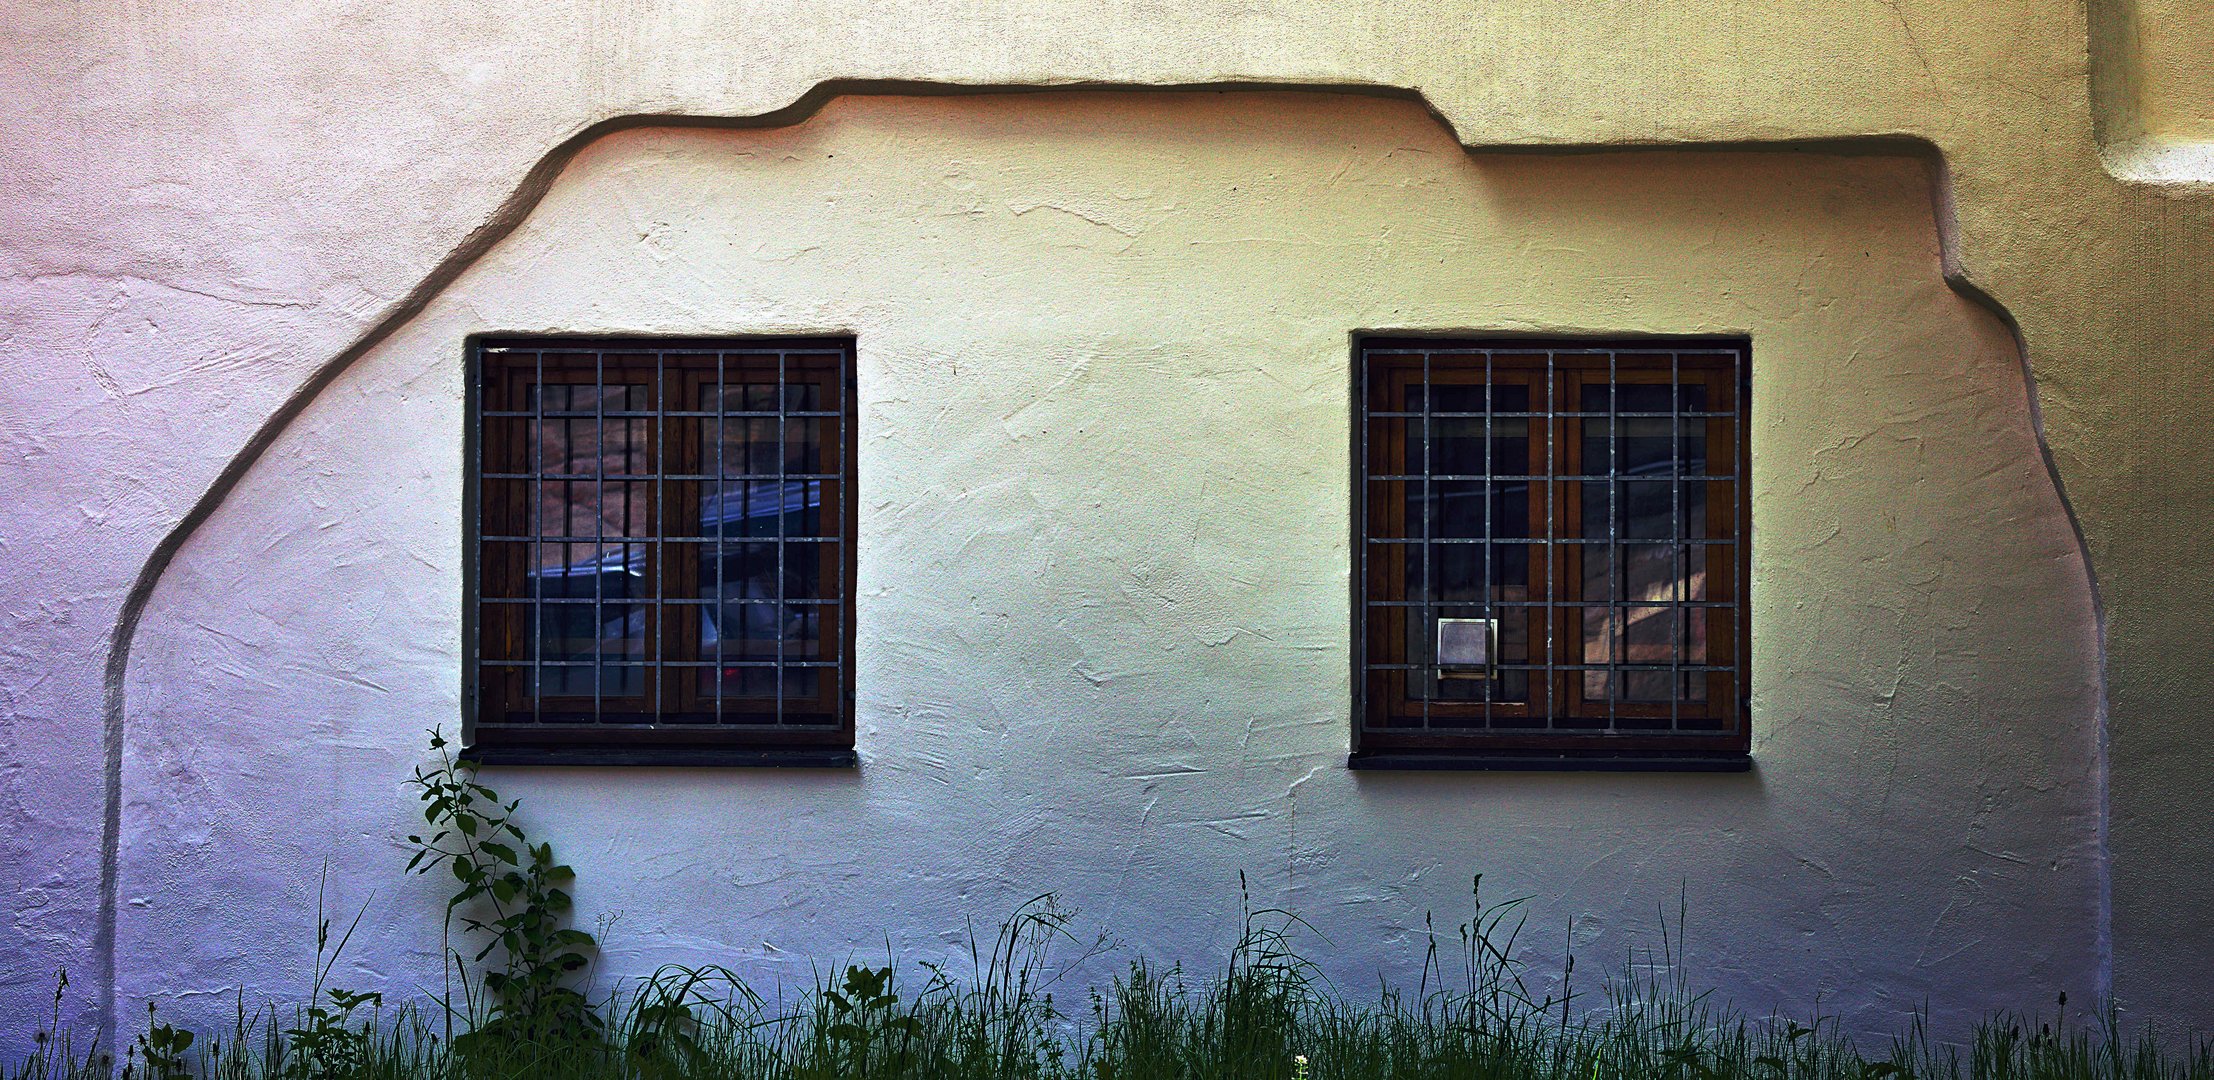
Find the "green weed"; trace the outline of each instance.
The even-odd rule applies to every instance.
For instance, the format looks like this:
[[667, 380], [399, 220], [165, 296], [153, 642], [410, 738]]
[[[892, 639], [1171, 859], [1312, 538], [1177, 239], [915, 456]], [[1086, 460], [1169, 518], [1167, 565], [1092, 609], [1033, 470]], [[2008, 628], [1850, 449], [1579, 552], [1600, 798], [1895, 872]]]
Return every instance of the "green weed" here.
[[1936, 1040], [1918, 1016], [1884, 1048], [1857, 1046], [1831, 1019], [1753, 1018], [1693, 989], [1681, 955], [1682, 908], [1658, 948], [1589, 992], [1576, 991], [1572, 955], [1537, 994], [1519, 937], [1525, 924], [1521, 901], [1487, 905], [1476, 878], [1468, 917], [1451, 932], [1430, 931], [1418, 983], [1357, 1000], [1329, 985], [1298, 945], [1313, 932], [1293, 912], [1244, 904], [1238, 938], [1218, 967], [1198, 972], [1136, 960], [1070, 1014], [1054, 998], [1058, 979], [1102, 955], [1106, 942], [1076, 937], [1073, 914], [1048, 893], [1025, 903], [987, 939], [970, 932], [967, 972], [936, 964], [849, 964], [792, 995], [762, 993], [727, 966], [666, 967], [595, 1002], [580, 987], [596, 942], [569, 925], [571, 871], [523, 831], [519, 806], [480, 784], [434, 732], [438, 764], [412, 778], [429, 828], [407, 870], [453, 875], [448, 921], [478, 943], [472, 955], [448, 951], [460, 989], [390, 1006], [378, 995], [331, 986], [330, 977], [362, 914], [334, 939], [318, 893], [313, 976], [303, 1005], [249, 1010], [241, 996], [228, 1031], [194, 1032], [163, 1021], [152, 1006], [118, 1062], [99, 1033], [84, 1039], [60, 1023], [70, 981], [62, 972], [47, 1022], [0, 1064], [8, 1080], [1162, 1080], [2214, 1080], [2214, 1043], [2163, 1044], [2125, 1034], [2111, 1009], [2089, 1026], [2026, 1014], [1990, 1018], [1962, 1044]]
[[[473, 767], [457, 761], [441, 733], [432, 731], [429, 746], [439, 757], [437, 768], [417, 769], [412, 779], [432, 834], [408, 836], [417, 849], [405, 868], [413, 874], [447, 868], [458, 883], [445, 908], [449, 925], [458, 918], [465, 931], [485, 939], [469, 962], [482, 964], [497, 951], [501, 962], [462, 980], [465, 988], [481, 988], [483, 995], [460, 1008], [474, 1021], [452, 1041], [457, 1052], [468, 1054], [491, 1044], [536, 1046], [558, 1055], [601, 1040], [602, 1019], [576, 984], [576, 976], [587, 967], [597, 943], [590, 934], [567, 925], [574, 905], [565, 887], [575, 879], [573, 869], [556, 861], [550, 843], [532, 843], [516, 819], [520, 801], [505, 801], [475, 778]], [[449, 1015], [457, 1011], [449, 1001], [440, 1003]], [[464, 966], [457, 950], [448, 959]]]

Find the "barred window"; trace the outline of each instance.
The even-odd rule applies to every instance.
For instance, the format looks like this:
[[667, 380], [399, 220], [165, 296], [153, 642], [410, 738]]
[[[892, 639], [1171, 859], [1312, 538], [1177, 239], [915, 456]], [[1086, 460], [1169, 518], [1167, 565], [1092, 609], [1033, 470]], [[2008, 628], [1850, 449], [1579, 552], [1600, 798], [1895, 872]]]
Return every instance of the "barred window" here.
[[1498, 342], [1369, 338], [1358, 343], [1358, 581], [1356, 767], [1743, 767], [1747, 750], [1748, 518], [1746, 415], [1749, 350], [1743, 341]]
[[760, 760], [765, 763], [842, 764], [851, 759], [853, 343], [849, 340], [518, 339], [481, 340], [473, 347], [474, 527], [471, 751], [486, 761]]

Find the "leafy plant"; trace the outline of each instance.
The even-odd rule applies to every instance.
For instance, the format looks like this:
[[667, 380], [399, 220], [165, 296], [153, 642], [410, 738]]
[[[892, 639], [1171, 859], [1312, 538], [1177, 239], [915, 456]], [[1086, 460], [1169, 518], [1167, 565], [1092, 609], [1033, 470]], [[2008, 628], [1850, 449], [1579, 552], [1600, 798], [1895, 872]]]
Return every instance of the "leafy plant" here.
[[330, 941], [331, 922], [322, 916], [329, 868], [326, 861], [318, 889], [316, 928], [316, 957], [307, 1006], [301, 1010], [295, 1027], [286, 1028], [282, 1074], [285, 1080], [325, 1080], [356, 1075], [367, 1068], [375, 1025], [373, 1017], [364, 1019], [358, 1029], [354, 1027], [356, 1013], [365, 1008], [373, 1010], [382, 1004], [382, 995], [375, 992], [356, 992], [328, 986], [329, 976], [367, 910], [366, 901], [335, 946]]
[[193, 1080], [187, 1055], [195, 1040], [194, 1032], [158, 1022], [156, 1004], [148, 1002], [148, 1029], [138, 1036], [126, 1059], [123, 1080]]
[[[574, 870], [556, 861], [550, 843], [532, 843], [516, 819], [519, 800], [502, 801], [496, 792], [476, 780], [473, 765], [457, 760], [441, 733], [433, 730], [429, 747], [440, 756], [436, 768], [417, 768], [411, 781], [433, 833], [408, 837], [418, 848], [406, 867], [412, 873], [430, 873], [442, 867], [450, 871], [457, 884], [446, 905], [447, 918], [485, 941], [468, 963], [482, 964], [498, 952], [498, 966], [481, 971], [486, 1016], [473, 1016], [471, 1029], [455, 1038], [456, 1049], [466, 1051], [493, 1043], [516, 1043], [556, 1048], [599, 1043], [605, 1033], [602, 1019], [575, 983], [597, 946], [591, 934], [568, 925], [574, 904], [566, 888], [574, 879]], [[458, 949], [450, 959], [463, 967]]]
[[819, 1039], [815, 1073], [827, 1077], [867, 1077], [873, 1073], [898, 1075], [909, 1068], [922, 1027], [915, 1016], [899, 1012], [900, 997], [893, 989], [893, 968], [847, 967], [840, 987], [821, 990], [821, 999], [829, 1009], [829, 1022], [818, 1026]]

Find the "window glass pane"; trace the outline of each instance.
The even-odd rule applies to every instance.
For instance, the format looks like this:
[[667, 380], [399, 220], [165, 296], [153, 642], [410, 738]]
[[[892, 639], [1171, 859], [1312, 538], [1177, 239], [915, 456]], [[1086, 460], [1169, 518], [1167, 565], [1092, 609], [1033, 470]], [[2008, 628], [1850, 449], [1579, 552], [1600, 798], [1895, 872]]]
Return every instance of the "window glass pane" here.
[[701, 458], [705, 474], [724, 477], [771, 476], [787, 473], [819, 473], [825, 471], [825, 433], [835, 430], [836, 420], [822, 417], [776, 416], [737, 416], [725, 414], [718, 418], [707, 418], [701, 426], [703, 443]]
[[[1704, 386], [1677, 387], [1667, 383], [1621, 381], [1582, 387], [1580, 406], [1585, 411], [1661, 415], [1597, 416], [1584, 418], [1581, 450], [1585, 475], [1620, 479], [1582, 481], [1582, 538], [1603, 542], [1583, 545], [1582, 597], [1611, 605], [1583, 608], [1582, 663], [1673, 666], [1689, 662], [1690, 634], [1696, 629], [1703, 656], [1705, 617], [1698, 609], [1665, 606], [1704, 599], [1704, 552], [1672, 541], [1706, 535], [1705, 483], [1679, 479], [1704, 472], [1707, 422], [1669, 414], [1679, 407], [1696, 411], [1704, 405]], [[1584, 671], [1582, 693], [1587, 700], [1617, 702], [1666, 702], [1683, 699], [1689, 688], [1684, 675], [1671, 670]]]
[[[770, 380], [702, 386], [698, 409], [720, 415], [701, 419], [701, 458], [708, 475], [726, 478], [701, 483], [699, 533], [719, 540], [701, 552], [698, 593], [702, 652], [716, 663], [702, 690], [727, 708], [732, 698], [812, 697], [816, 672], [788, 664], [823, 660], [823, 605], [803, 602], [833, 597], [837, 582], [826, 579], [825, 565], [836, 558], [835, 546], [794, 540], [824, 536], [824, 502], [836, 487], [812, 476], [823, 470], [825, 438], [836, 420], [787, 414], [821, 409], [821, 387], [813, 383], [783, 385]], [[742, 376], [759, 380], [763, 365], [753, 364]], [[771, 413], [776, 415], [731, 416], [731, 412]]]
[[830, 485], [822, 480], [789, 480], [761, 479], [710, 481], [701, 484], [699, 529], [703, 535], [729, 537], [785, 537], [822, 535], [825, 496]]
[[1620, 576], [1620, 599], [1638, 603], [1668, 602], [1686, 599], [1689, 589], [1683, 574], [1682, 549], [1679, 545], [1652, 543], [1633, 543], [1620, 546], [1623, 572]]
[[[1530, 538], [1529, 419], [1482, 416], [1484, 409], [1523, 411], [1528, 408], [1528, 388], [1520, 385], [1485, 388], [1479, 383], [1409, 386], [1405, 403], [1409, 411], [1472, 412], [1480, 415], [1414, 418], [1405, 422], [1413, 437], [1406, 446], [1407, 473], [1456, 478], [1406, 484], [1409, 536], [1455, 542], [1426, 544], [1408, 556], [1404, 578], [1410, 598], [1463, 602], [1496, 599], [1498, 588], [1507, 584], [1489, 540]], [[1527, 552], [1516, 551], [1519, 583], [1527, 584]], [[1467, 695], [1466, 687], [1441, 692], [1425, 681], [1422, 693]]]
[[636, 694], [641, 681], [636, 668], [607, 666], [609, 662], [643, 662], [646, 658], [646, 606], [642, 601], [648, 594], [647, 544], [540, 544], [547, 555], [532, 572], [531, 595], [539, 601], [537, 613], [538, 660], [547, 666], [541, 691], [548, 696], [623, 696]]

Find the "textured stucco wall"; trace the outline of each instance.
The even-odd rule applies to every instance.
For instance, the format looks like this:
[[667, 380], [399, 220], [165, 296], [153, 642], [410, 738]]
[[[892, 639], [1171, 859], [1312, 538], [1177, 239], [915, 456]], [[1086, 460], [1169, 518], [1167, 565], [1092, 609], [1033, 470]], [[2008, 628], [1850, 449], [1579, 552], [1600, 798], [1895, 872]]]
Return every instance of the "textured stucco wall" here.
[[[352, 898], [398, 863], [410, 810], [393, 794], [429, 723], [459, 715], [461, 342], [481, 332], [856, 333], [859, 344], [859, 776], [656, 770], [499, 771], [579, 865], [586, 912], [619, 913], [611, 974], [721, 958], [805, 978], [808, 963], [876, 947], [888, 929], [911, 956], [1049, 889], [1155, 957], [1204, 961], [1233, 930], [1237, 874], [1337, 944], [1322, 959], [1348, 987], [1420, 961], [1408, 934], [1485, 871], [1603, 958], [1621, 955], [1682, 887], [1698, 922], [1698, 973], [1753, 1007], [1827, 1005], [1870, 1019], [1929, 1000], [1952, 1018], [2004, 1004], [2019, 987], [2097, 985], [2096, 643], [2091, 600], [2065, 512], [2039, 458], [2015, 346], [2002, 322], [1944, 284], [1927, 165], [1902, 158], [1640, 152], [1605, 156], [1472, 157], [1417, 104], [1342, 94], [839, 97], [801, 126], [760, 132], [635, 130], [590, 145], [521, 227], [320, 396], [185, 547], [148, 608], [131, 669], [120, 950], [126, 999], [290, 973], [301, 949], [251, 898], [302, 897], [335, 844]], [[1349, 333], [1359, 328], [1749, 333], [1754, 341], [1754, 776], [1349, 774]], [[388, 896], [357, 962], [401, 983], [436, 973], [436, 904]]]
[[[2214, 878], [2199, 794], [2214, 777], [2197, 740], [2207, 694], [2214, 561], [2197, 556], [2214, 516], [2200, 489], [2214, 459], [2207, 380], [2214, 365], [2214, 200], [2187, 159], [2160, 186], [2119, 180], [2101, 168], [2091, 89], [2115, 83], [2113, 52], [2089, 47], [2103, 7], [1954, 0], [1744, 6], [1729, 0], [1624, 6], [1593, 0], [1426, 3], [1083, 3], [871, 5], [833, 1], [806, 5], [661, 3], [318, 5], [16, 4], [1, 40], [0, 359], [1, 576], [0, 875], [15, 886], [0, 937], [0, 1012], [27, 1015], [63, 963], [84, 983], [100, 967], [103, 822], [132, 723], [131, 778], [247, 774], [270, 748], [163, 739], [179, 720], [144, 674], [126, 701], [114, 645], [118, 617], [152, 553], [277, 407], [373, 326], [485, 223], [549, 151], [596, 120], [628, 115], [750, 116], [775, 110], [830, 79], [921, 79], [984, 85], [1239, 80], [1417, 87], [1471, 146], [1919, 137], [1944, 155], [1954, 270], [2018, 321], [2051, 453], [2088, 546], [2102, 611], [2112, 923], [2073, 927], [2133, 1014], [2214, 1020], [2203, 978], [2214, 940], [2193, 909]], [[319, 764], [263, 773], [277, 793], [322, 784], [384, 785], [382, 745], [364, 747], [337, 695], [285, 738]], [[172, 839], [134, 795], [121, 928], [152, 925], [130, 902], [165, 872], [182, 872], [170, 899], [185, 903], [221, 870], [166, 862]], [[179, 690], [276, 676], [253, 653], [205, 639], [187, 649], [173, 622], [157, 662], [202, 666]], [[1593, 804], [1689, 799], [1683, 813], [1712, 813], [1727, 797], [1637, 778], [1595, 791]], [[267, 866], [345, 844], [268, 824]], [[1496, 790], [1544, 800], [1581, 785], [1524, 778]], [[346, 822], [382, 858], [385, 825]], [[1817, 898], [1798, 907], [1815, 932], [1833, 910]], [[756, 789], [765, 779], [717, 774], [698, 783]], [[2214, 15], [2177, 6], [2168, 16], [2199, 26]], [[1745, 202], [1789, 194], [1784, 178]]]
[[2136, 16], [2137, 63], [2143, 72], [2141, 118], [2147, 133], [2180, 141], [2214, 141], [2214, 65], [2207, 58], [2214, 53], [2214, 21], [2204, 18], [2203, 6], [2177, 0], [2144, 0]]

